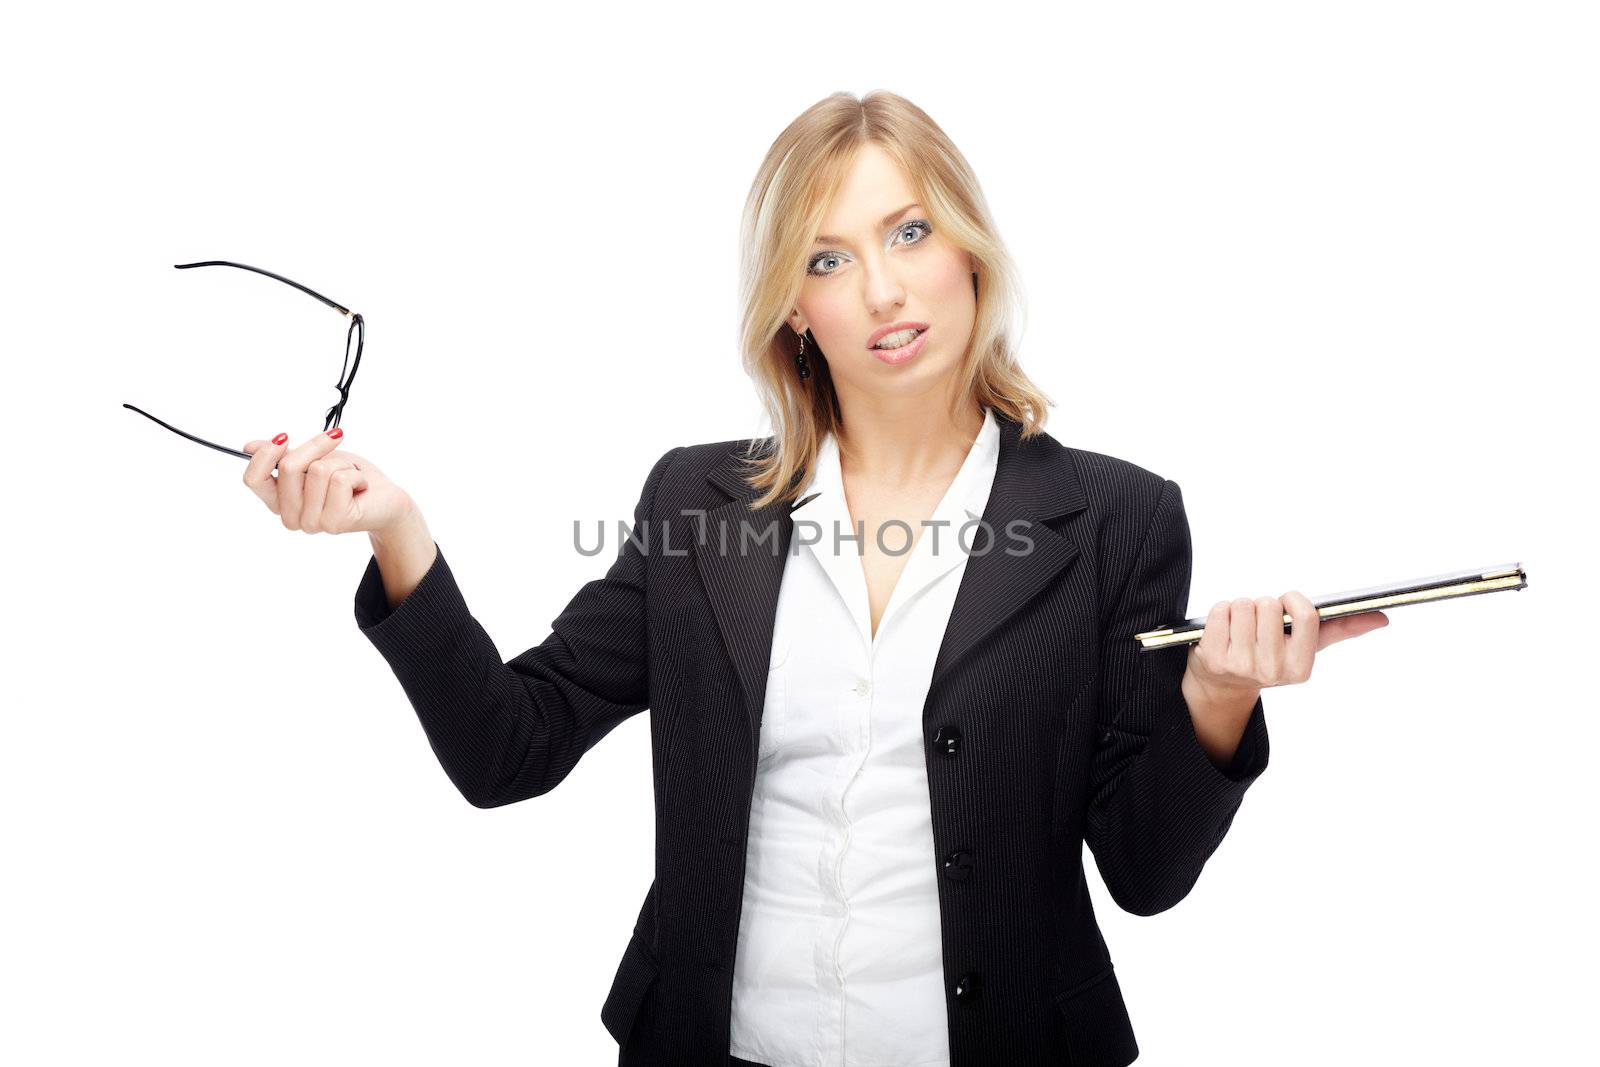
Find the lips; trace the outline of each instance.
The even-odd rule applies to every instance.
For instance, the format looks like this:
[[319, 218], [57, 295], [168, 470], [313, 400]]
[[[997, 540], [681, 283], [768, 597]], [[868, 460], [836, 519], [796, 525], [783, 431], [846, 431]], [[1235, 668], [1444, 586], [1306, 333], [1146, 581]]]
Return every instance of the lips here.
[[874, 331], [867, 341], [867, 347], [871, 350], [884, 336], [906, 329], [914, 329], [925, 332], [929, 327], [927, 323], [921, 322], [908, 321], [891, 324]]
[[925, 344], [928, 336], [928, 331], [923, 331], [911, 342], [899, 348], [891, 349], [871, 349], [874, 356], [880, 361], [891, 366], [900, 366], [908, 363], [916, 358]]

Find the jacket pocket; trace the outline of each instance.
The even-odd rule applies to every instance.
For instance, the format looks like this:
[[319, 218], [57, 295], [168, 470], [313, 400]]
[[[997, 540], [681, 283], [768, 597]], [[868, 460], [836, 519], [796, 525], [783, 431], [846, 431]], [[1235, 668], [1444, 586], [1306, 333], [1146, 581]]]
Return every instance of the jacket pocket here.
[[630, 938], [601, 1011], [602, 1022], [620, 1046], [625, 1046], [634, 1022], [645, 996], [658, 976], [659, 968], [636, 931]]
[[1103, 972], [1057, 995], [1055, 999], [1063, 1021], [1065, 1041], [1071, 1067], [1125, 1067], [1138, 1057], [1139, 1050], [1113, 967], [1108, 966]]
[[787, 724], [787, 678], [789, 671], [790, 645], [785, 641], [774, 646], [767, 673], [766, 690], [762, 710], [758, 748], [758, 762], [763, 762], [771, 758], [782, 747]]

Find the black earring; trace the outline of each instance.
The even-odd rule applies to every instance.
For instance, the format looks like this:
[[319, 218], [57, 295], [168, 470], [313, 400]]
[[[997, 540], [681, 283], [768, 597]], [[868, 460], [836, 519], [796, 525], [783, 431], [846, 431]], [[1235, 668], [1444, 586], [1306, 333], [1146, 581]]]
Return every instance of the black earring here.
[[810, 370], [806, 361], [804, 353], [805, 349], [805, 333], [799, 334], [800, 344], [800, 349], [796, 356], [796, 361], [799, 378], [803, 381], [810, 377]]

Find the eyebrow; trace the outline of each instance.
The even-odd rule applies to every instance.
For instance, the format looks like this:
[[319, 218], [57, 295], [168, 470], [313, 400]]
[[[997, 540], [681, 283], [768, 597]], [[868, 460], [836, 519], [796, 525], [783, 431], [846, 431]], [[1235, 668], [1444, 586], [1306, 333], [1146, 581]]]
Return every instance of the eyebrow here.
[[[886, 227], [908, 211], [921, 205], [915, 203], [911, 203], [883, 217], [879, 224], [880, 228]], [[832, 235], [820, 235], [813, 244], [828, 244], [845, 243], [845, 239]]]

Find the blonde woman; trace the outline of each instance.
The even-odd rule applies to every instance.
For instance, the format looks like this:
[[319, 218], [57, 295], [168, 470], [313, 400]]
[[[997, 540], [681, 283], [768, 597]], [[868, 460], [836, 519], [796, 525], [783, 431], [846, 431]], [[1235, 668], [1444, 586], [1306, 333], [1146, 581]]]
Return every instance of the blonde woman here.
[[861, 1067], [1054, 1063], [1117, 1067], [1138, 1057], [1135, 1035], [1086, 888], [1081, 845], [1087, 841], [1114, 902], [1140, 916], [1171, 908], [1189, 892], [1269, 756], [1261, 690], [1306, 680], [1319, 648], [1387, 623], [1381, 612], [1324, 622], [1300, 592], [1214, 604], [1198, 645], [1141, 654], [1131, 635], [1185, 616], [1192, 556], [1183, 500], [1176, 483], [1126, 461], [1061, 443], [1042, 429], [1048, 403], [1013, 353], [1016, 280], [973, 173], [937, 124], [905, 98], [832, 94], [804, 112], [773, 143], [749, 194], [744, 229], [742, 353], [775, 429], [769, 438], [676, 446], [654, 463], [633, 514], [634, 532], [605, 576], [580, 588], [543, 643], [504, 663], [469, 608], [416, 503], [378, 468], [325, 435], [300, 443], [253, 441], [246, 482], [291, 530], [369, 533], [373, 553], [354, 600], [357, 623], [394, 670], [448, 776], [473, 805], [492, 808], [548, 793], [611, 728], [649, 708], [655, 789], [656, 870], [600, 1016], [619, 1044], [619, 1063]]

